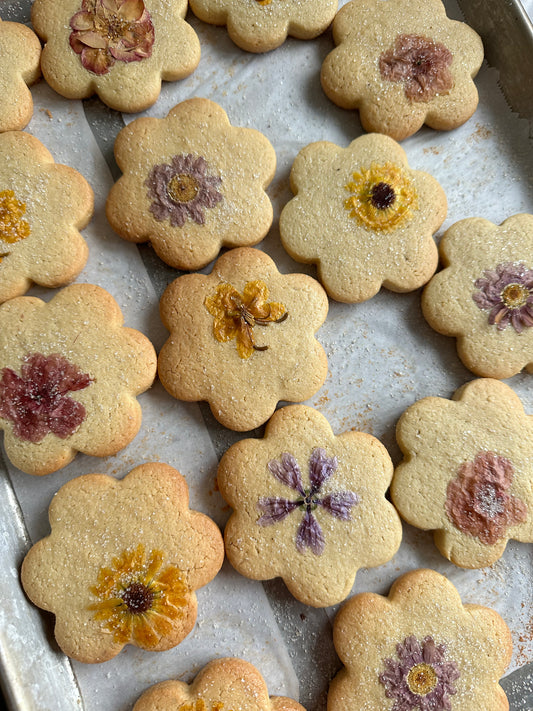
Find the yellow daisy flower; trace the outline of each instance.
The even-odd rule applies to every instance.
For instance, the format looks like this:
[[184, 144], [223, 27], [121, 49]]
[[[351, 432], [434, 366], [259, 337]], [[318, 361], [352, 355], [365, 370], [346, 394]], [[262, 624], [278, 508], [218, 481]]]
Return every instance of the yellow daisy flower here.
[[353, 182], [348, 183], [345, 187], [352, 195], [346, 199], [344, 205], [346, 209], [350, 211], [350, 216], [372, 229], [383, 232], [389, 232], [408, 220], [413, 210], [417, 209], [418, 205], [417, 194], [414, 186], [408, 176], [398, 167], [392, 163], [388, 162], [382, 165], [373, 162], [368, 170], [364, 168], [357, 172], [353, 173]]
[[[0, 240], [7, 243], [12, 244], [29, 236], [30, 232], [30, 227], [27, 221], [23, 220], [22, 217], [25, 213], [26, 209], [26, 205], [15, 197], [15, 193], [11, 190], [5, 190], [0, 192]], [[8, 254], [10, 252], [5, 252], [0, 255], [0, 260]]]
[[270, 323], [281, 323], [289, 316], [282, 303], [272, 302], [268, 303], [268, 287], [260, 279], [246, 283], [242, 295], [232, 286], [226, 282], [219, 284], [214, 295], [206, 298], [204, 303], [210, 314], [214, 317], [213, 334], [216, 340], [220, 342], [225, 342], [235, 338], [237, 343], [237, 350], [240, 357], [247, 360], [255, 350], [266, 350], [269, 346], [256, 346], [253, 328], [257, 325], [266, 326]]
[[117, 643], [126, 644], [130, 641], [144, 648], [151, 648], [157, 645], [161, 637], [169, 633], [173, 620], [182, 616], [182, 609], [187, 606], [189, 589], [182, 572], [176, 566], [169, 566], [161, 570], [163, 562], [163, 553], [155, 549], [146, 556], [144, 547], [141, 543], [135, 550], [126, 550], [118, 557], [113, 559], [111, 567], [105, 567], [100, 570], [97, 585], [91, 587], [91, 592], [100, 600], [90, 605], [89, 609], [95, 611], [95, 619], [103, 621], [105, 626], [113, 635]]

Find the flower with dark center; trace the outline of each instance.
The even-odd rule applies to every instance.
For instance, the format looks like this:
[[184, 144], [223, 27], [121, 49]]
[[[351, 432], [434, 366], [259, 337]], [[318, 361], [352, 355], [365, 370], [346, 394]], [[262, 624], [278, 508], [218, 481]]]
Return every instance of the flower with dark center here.
[[395, 701], [391, 711], [451, 711], [452, 707], [450, 697], [457, 693], [454, 683], [461, 676], [457, 664], [446, 659], [446, 647], [442, 644], [437, 645], [431, 636], [427, 636], [420, 643], [414, 636], [410, 636], [396, 646], [398, 660], [389, 658], [384, 660], [385, 671], [379, 675], [379, 681], [385, 688], [385, 695]]
[[262, 497], [257, 504], [262, 515], [257, 522], [261, 527], [276, 524], [298, 508], [305, 513], [296, 533], [296, 548], [301, 554], [308, 548], [316, 555], [321, 555], [325, 547], [325, 540], [322, 529], [313, 512], [319, 507], [340, 520], [350, 520], [351, 508], [359, 502], [359, 495], [350, 491], [336, 492], [321, 496], [319, 495], [323, 485], [336, 471], [338, 465], [336, 457], [328, 457], [324, 448], [314, 448], [309, 461], [309, 487], [305, 488], [298, 463], [293, 455], [287, 452], [282, 454], [280, 460], [271, 460], [268, 464], [268, 468], [275, 478], [298, 493], [298, 497], [292, 500], [279, 497]]
[[474, 285], [479, 291], [475, 292], [472, 297], [478, 307], [489, 312], [488, 323], [496, 326], [498, 330], [503, 330], [510, 324], [518, 334], [525, 328], [533, 327], [533, 270], [528, 268], [522, 263], [499, 263], [494, 270], [486, 270], [483, 277], [476, 280]]
[[95, 619], [102, 621], [104, 625], [113, 635], [115, 641], [122, 644], [133, 642], [145, 648], [155, 647], [162, 636], [168, 634], [172, 628], [172, 621], [181, 617], [188, 603], [187, 598], [189, 590], [182, 572], [175, 566], [163, 567], [163, 555], [162, 551], [152, 550], [147, 557], [143, 544], [134, 549], [125, 551], [118, 557], [112, 560], [112, 567], [105, 567], [100, 570], [97, 583], [90, 591], [99, 599], [88, 608], [95, 613]]
[[52, 354], [48, 356], [38, 353], [34, 353], [26, 356], [22, 364], [20, 376], [10, 368], [3, 368], [0, 383], [0, 416], [13, 422], [13, 432], [17, 437], [38, 444], [49, 432], [63, 439], [71, 435], [85, 419], [86, 413], [84, 405], [68, 396], [69, 392], [77, 391], [88, 387], [92, 381], [89, 375], [83, 373], [60, 354]]
[[492, 545], [504, 536], [508, 527], [525, 521], [527, 517], [527, 507], [523, 501], [508, 493], [514, 477], [514, 468], [509, 459], [490, 452], [479, 452], [473, 462], [466, 462], [461, 466], [457, 475], [448, 485], [445, 506], [448, 517], [459, 530], [477, 538], [486, 545]]
[[431, 100], [435, 95], [448, 93], [453, 85], [453, 77], [449, 68], [453, 59], [453, 55], [443, 44], [419, 35], [409, 34], [401, 34], [396, 39], [394, 46], [381, 54], [379, 61], [379, 67], [381, 75], [384, 79], [394, 82], [403, 82], [405, 95], [408, 99], [419, 102], [425, 102]]
[[152, 202], [149, 209], [156, 220], [161, 221], [168, 219], [173, 227], [183, 227], [187, 218], [201, 225], [205, 223], [204, 209], [214, 207], [224, 198], [217, 189], [223, 181], [220, 177], [207, 174], [208, 163], [202, 156], [178, 154], [173, 157], [170, 164], [165, 163], [154, 166], [145, 182], [148, 192], [148, 197]]
[[373, 162], [369, 168], [363, 168], [353, 174], [353, 181], [349, 182], [345, 187], [352, 195], [344, 201], [345, 208], [350, 211], [350, 216], [371, 229], [382, 232], [389, 232], [400, 226], [409, 219], [412, 213], [418, 206], [417, 194], [415, 188], [407, 174], [400, 167], [388, 162], [382, 165]]
[[267, 301], [268, 297], [268, 288], [264, 282], [257, 280], [246, 283], [242, 295], [232, 286], [225, 282], [218, 285], [215, 294], [206, 298], [204, 303], [210, 314], [214, 317], [213, 328], [213, 334], [217, 341], [224, 342], [235, 339], [239, 356], [244, 359], [248, 358], [256, 351], [266, 350], [269, 346], [259, 346], [255, 344], [254, 326], [267, 326], [272, 323], [280, 323], [286, 320], [288, 313], [281, 303]]

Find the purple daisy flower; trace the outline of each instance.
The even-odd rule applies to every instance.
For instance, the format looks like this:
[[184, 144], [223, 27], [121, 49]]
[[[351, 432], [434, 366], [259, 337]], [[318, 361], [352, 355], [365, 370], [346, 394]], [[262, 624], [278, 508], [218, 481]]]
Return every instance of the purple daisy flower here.
[[298, 493], [299, 497], [294, 500], [278, 497], [262, 497], [258, 503], [258, 508], [264, 513], [256, 522], [262, 526], [270, 526], [282, 520], [293, 511], [299, 508], [304, 509], [304, 515], [296, 533], [296, 548], [302, 554], [307, 547], [316, 555], [320, 555], [324, 552], [325, 541], [321, 526], [312, 512], [319, 506], [340, 520], [350, 520], [351, 508], [359, 502], [359, 496], [351, 491], [336, 492], [320, 497], [319, 493], [323, 485], [333, 474], [337, 467], [337, 458], [328, 456], [323, 448], [314, 448], [309, 461], [309, 489], [304, 488], [301, 472], [298, 463], [291, 453], [282, 453], [280, 460], [271, 460], [267, 466], [276, 479]]
[[379, 681], [385, 688], [385, 695], [395, 700], [391, 711], [410, 711], [414, 708], [418, 711], [450, 711], [452, 707], [450, 697], [456, 693], [454, 682], [461, 676], [456, 662], [446, 660], [446, 648], [444, 644], [437, 645], [431, 636], [427, 636], [420, 643], [414, 636], [410, 636], [396, 646], [398, 659], [384, 659], [385, 671], [379, 675]]
[[170, 164], [161, 164], [154, 166], [145, 182], [149, 197], [152, 201], [149, 210], [159, 222], [169, 219], [172, 226], [183, 227], [187, 218], [201, 225], [205, 223], [204, 208], [212, 208], [222, 200], [222, 195], [217, 189], [223, 181], [219, 176], [210, 176], [206, 174], [208, 166], [207, 161], [201, 156], [179, 154], [174, 156]]
[[474, 293], [472, 299], [481, 310], [489, 311], [488, 323], [496, 326], [498, 330], [503, 330], [510, 323], [517, 333], [521, 333], [524, 328], [533, 327], [533, 270], [528, 268], [522, 263], [501, 263], [493, 270], [486, 270], [483, 276], [475, 281], [475, 287], [480, 290]]

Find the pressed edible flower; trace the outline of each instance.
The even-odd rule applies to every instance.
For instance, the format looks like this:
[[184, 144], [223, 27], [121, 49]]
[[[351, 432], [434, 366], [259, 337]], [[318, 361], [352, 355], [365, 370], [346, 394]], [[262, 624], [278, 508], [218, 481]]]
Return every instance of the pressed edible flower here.
[[384, 79], [394, 82], [404, 82], [405, 97], [411, 100], [421, 102], [430, 101], [435, 95], [448, 93], [453, 85], [453, 79], [450, 68], [453, 58], [452, 53], [442, 44], [422, 36], [413, 34], [401, 34], [396, 39], [394, 46], [381, 54], [379, 61], [379, 67], [381, 75]]
[[265, 283], [260, 280], [246, 282], [242, 295], [232, 286], [225, 282], [218, 285], [214, 295], [206, 298], [204, 303], [210, 314], [214, 317], [213, 334], [217, 341], [224, 342], [236, 339], [237, 349], [239, 356], [244, 359], [249, 358], [255, 350], [266, 350], [269, 346], [259, 346], [255, 344], [254, 326], [267, 326], [272, 323], [281, 323], [289, 316], [282, 303], [268, 302], [268, 289]]
[[83, 404], [69, 397], [68, 393], [80, 390], [89, 386], [92, 381], [89, 375], [82, 373], [76, 365], [72, 364], [60, 354], [44, 355], [40, 353], [34, 353], [26, 356], [22, 364], [20, 376], [10, 368], [3, 368], [0, 383], [0, 416], [13, 422], [13, 432], [19, 438], [36, 443], [40, 442], [47, 434], [51, 433], [63, 439], [72, 434], [85, 419], [86, 411]]
[[155, 35], [151, 17], [142, 0], [83, 0], [82, 9], [71, 18], [70, 25], [72, 31], [69, 39], [71, 48], [80, 55], [83, 67], [94, 74], [101, 75], [108, 73], [116, 61], [129, 62], [140, 61], [151, 56]]
[[409, 636], [402, 643], [398, 643], [396, 649], [398, 659], [384, 659], [385, 671], [379, 675], [379, 680], [384, 687], [386, 696], [395, 700], [391, 711], [409, 711], [413, 709], [420, 711], [451, 711], [452, 705], [450, 697], [457, 693], [454, 683], [461, 676], [456, 662], [446, 660], [446, 648], [444, 644], [436, 644], [432, 636], [427, 636], [420, 642], [413, 636]]
[[352, 195], [344, 201], [345, 208], [350, 211], [350, 215], [366, 226], [374, 230], [385, 232], [391, 231], [409, 219], [413, 210], [417, 209], [418, 205], [417, 194], [412, 182], [402, 169], [390, 162], [380, 165], [373, 162], [368, 169], [363, 167], [359, 172], [353, 172], [353, 182], [348, 183], [345, 187]]
[[[27, 221], [22, 219], [27, 206], [16, 198], [14, 191], [10, 190], [5, 190], [0, 192], [0, 241], [12, 244], [29, 236], [30, 232], [30, 227]], [[0, 260], [9, 254], [9, 252], [3, 252], [0, 256]]]
[[268, 468], [275, 478], [298, 493], [299, 497], [293, 500], [279, 497], [262, 497], [258, 503], [258, 509], [264, 513], [256, 522], [263, 527], [276, 524], [298, 508], [304, 510], [304, 516], [298, 528], [296, 536], [296, 549], [302, 553], [308, 548], [316, 555], [320, 555], [324, 552], [325, 541], [322, 529], [313, 513], [319, 506], [339, 520], [349, 520], [352, 507], [358, 503], [359, 499], [358, 495], [350, 491], [336, 492], [323, 496], [319, 496], [323, 484], [333, 475], [337, 468], [337, 458], [327, 456], [324, 448], [314, 448], [309, 461], [309, 488], [304, 488], [301, 471], [295, 457], [289, 453], [283, 453], [280, 460], [271, 460], [268, 464]]
[[472, 297], [477, 306], [482, 310], [489, 311], [488, 321], [490, 325], [496, 325], [498, 330], [504, 330], [510, 323], [517, 333], [521, 333], [524, 328], [533, 327], [533, 270], [528, 268], [522, 263], [501, 263], [493, 270], [486, 270], [483, 276], [475, 281], [475, 286], [479, 291], [475, 292]]
[[112, 561], [112, 566], [102, 568], [99, 573], [97, 584], [91, 588], [91, 592], [98, 598], [98, 602], [90, 605], [89, 609], [95, 611], [95, 619], [102, 621], [104, 625], [113, 635], [115, 642], [125, 644], [131, 641], [144, 648], [154, 648], [159, 642], [161, 637], [168, 634], [172, 628], [172, 621], [181, 617], [188, 603], [187, 598], [189, 591], [184, 575], [176, 566], [163, 567], [163, 553], [155, 549], [146, 555], [144, 547], [141, 543], [135, 550], [127, 550]]
[[188, 703], [181, 705], [177, 708], [177, 711], [220, 711], [224, 708], [224, 704], [220, 702], [211, 703], [209, 708], [203, 699], [199, 699], [191, 703]]
[[205, 222], [204, 208], [214, 208], [223, 198], [221, 193], [216, 189], [222, 184], [222, 179], [218, 176], [212, 176], [207, 174], [208, 165], [206, 159], [201, 156], [179, 154], [174, 156], [170, 164], [161, 164], [154, 166], [145, 182], [149, 198], [152, 202], [149, 209], [157, 221], [169, 219], [172, 226], [183, 227], [187, 218], [202, 226]]
[[508, 493], [514, 477], [514, 467], [508, 459], [490, 452], [480, 452], [473, 461], [464, 463], [460, 468], [456, 478], [448, 484], [445, 506], [447, 515], [459, 530], [478, 538], [483, 544], [492, 545], [505, 535], [508, 527], [525, 521], [527, 517], [527, 506], [518, 498]]

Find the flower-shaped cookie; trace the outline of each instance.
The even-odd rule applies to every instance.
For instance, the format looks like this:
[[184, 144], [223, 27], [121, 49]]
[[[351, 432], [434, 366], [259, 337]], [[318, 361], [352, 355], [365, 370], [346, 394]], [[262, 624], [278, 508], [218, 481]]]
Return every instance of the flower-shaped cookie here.
[[270, 257], [259, 250], [245, 247], [229, 251], [217, 260], [210, 275], [192, 274], [179, 277], [164, 292], [160, 306], [161, 318], [171, 335], [159, 354], [159, 374], [162, 384], [173, 397], [188, 401], [207, 400], [217, 420], [230, 429], [241, 431], [250, 430], [262, 424], [271, 416], [279, 400], [302, 401], [310, 397], [322, 386], [327, 374], [327, 357], [314, 335], [326, 318], [328, 307], [327, 295], [317, 281], [304, 274], [281, 274]]
[[73, 280], [83, 268], [88, 256], [87, 244], [79, 232], [89, 221], [93, 211], [93, 191], [82, 175], [72, 168], [55, 163], [47, 149], [35, 137], [23, 132], [8, 132], [0, 135], [0, 259], [0, 302], [25, 293], [33, 282], [49, 287], [63, 286]]
[[151, 242], [158, 255], [169, 265], [182, 269], [199, 269], [214, 259], [222, 247], [250, 246], [261, 241], [268, 231], [273, 219], [272, 206], [265, 190], [275, 174], [276, 157], [273, 147], [265, 136], [253, 129], [232, 127], [223, 109], [208, 99], [196, 98], [177, 104], [164, 119], [148, 118], [137, 119], [119, 133], [115, 145], [116, 160], [124, 174], [112, 188], [107, 201], [106, 212], [111, 225], [120, 236], [132, 242]]
[[20, 23], [3, 21], [0, 18], [0, 97], [0, 132], [23, 129], [29, 122], [33, 113], [33, 100], [28, 86], [38, 81], [40, 74], [41, 44], [38, 38], [32, 30]]
[[287, 697], [275, 696], [269, 697], [265, 681], [259, 671], [251, 663], [235, 658], [222, 658], [210, 662], [201, 670], [190, 685], [180, 681], [170, 680], [156, 684], [145, 692], [134, 706], [133, 711], [229, 711], [233, 709], [240, 711], [306, 711], [299, 703]]
[[352, 0], [339, 11], [333, 23], [333, 37], [337, 47], [326, 58], [322, 67], [321, 78], [324, 91], [333, 102], [345, 109], [357, 109], [364, 130], [384, 133], [399, 141], [416, 132], [425, 123], [434, 129], [447, 130], [459, 126], [469, 119], [477, 107], [478, 95], [472, 78], [477, 74], [483, 59], [483, 49], [480, 37], [466, 24], [448, 19], [442, 0], [386, 0]]
[[470, 218], [459, 221], [446, 231], [439, 248], [444, 269], [433, 277], [423, 293], [422, 305], [425, 318], [434, 329], [445, 335], [457, 337], [458, 355], [466, 366], [477, 375], [498, 378], [509, 378], [524, 369], [533, 374], [533, 215], [519, 214], [511, 217], [498, 226], [482, 218]]
[[225, 543], [228, 559], [241, 575], [260, 580], [282, 577], [291, 593], [305, 604], [320, 607], [336, 604], [346, 598], [352, 588], [358, 568], [378, 566], [390, 560], [400, 545], [402, 533], [400, 518], [385, 496], [393, 474], [392, 462], [385, 448], [375, 437], [351, 430], [335, 437], [328, 422], [318, 411], [303, 405], [292, 405], [279, 409], [268, 422], [264, 439], [244, 439], [231, 446], [221, 459], [217, 479], [221, 494], [234, 510], [225, 529]]
[[502, 555], [509, 539], [533, 543], [533, 494], [531, 483], [533, 476], [531, 453], [533, 446], [533, 415], [526, 415], [520, 400], [510, 387], [494, 379], [478, 379], [467, 384], [455, 393], [452, 400], [435, 397], [426, 397], [409, 407], [398, 421], [397, 438], [405, 459], [396, 469], [391, 488], [392, 499], [400, 514], [411, 525], [426, 530], [433, 530], [435, 543], [443, 555], [457, 565], [468, 568], [478, 568], [492, 564]]
[[59, 646], [68, 656], [87, 663], [102, 662], [116, 656], [127, 643], [153, 651], [167, 650], [179, 644], [193, 628], [197, 613], [196, 591], [215, 577], [223, 562], [223, 543], [219, 529], [213, 521], [203, 514], [190, 510], [187, 484], [179, 472], [166, 464], [148, 463], [135, 468], [121, 481], [103, 474], [89, 474], [72, 480], [62, 487], [52, 501], [49, 512], [51, 533], [32, 547], [23, 562], [21, 577], [24, 589], [33, 602], [56, 616], [55, 635]]
[[96, 456], [114, 455], [134, 438], [141, 426], [141, 408], [135, 397], [151, 387], [156, 371], [156, 354], [150, 341], [138, 331], [123, 326], [123, 316], [116, 301], [102, 288], [87, 284], [75, 284], [62, 289], [48, 304], [35, 297], [21, 296], [0, 305], [0, 429], [4, 429], [4, 444], [7, 455], [14, 465], [28, 473], [42, 475], [55, 471], [69, 463], [77, 451]]
[[387, 597], [371, 593], [363, 593], [355, 596], [346, 603], [336, 617], [333, 631], [335, 648], [345, 666], [331, 683], [328, 698], [328, 711], [352, 711], [357, 708], [371, 711], [507, 711], [509, 707], [505, 694], [498, 682], [511, 660], [512, 642], [510, 631], [502, 618], [492, 609], [473, 604], [462, 604], [458, 591], [445, 577], [431, 570], [422, 569], [407, 573], [396, 580]]
[[192, 28], [184, 19], [187, 9], [187, 0], [113, 0], [35, 0], [32, 7], [32, 23], [37, 33], [45, 43], [42, 54], [42, 72], [49, 85], [61, 95], [71, 99], [86, 98], [96, 93], [104, 103], [116, 110], [128, 112], [142, 111], [152, 105], [159, 96], [162, 80], [172, 81], [184, 78], [193, 72], [200, 60], [200, 47], [198, 37]]
[[374, 296], [382, 286], [395, 291], [404, 292], [413, 290], [428, 282], [437, 267], [438, 251], [433, 236], [445, 219], [447, 206], [446, 196], [438, 182], [429, 174], [409, 168], [405, 153], [398, 143], [385, 135], [372, 134], [359, 137], [344, 149], [332, 143], [323, 141], [307, 145], [296, 157], [290, 175], [291, 186], [295, 195], [284, 208], [280, 217], [280, 232], [283, 245], [290, 255], [298, 261], [317, 264], [319, 278], [332, 298], [346, 302], [361, 302]]
[[229, 36], [235, 44], [246, 51], [258, 53], [270, 51], [280, 46], [286, 39], [288, 35], [304, 40], [315, 38], [327, 29], [334, 17], [338, 6], [338, 0], [307, 0], [304, 4], [298, 0], [190, 0], [190, 6], [195, 15], [203, 21], [215, 25], [226, 25]]

